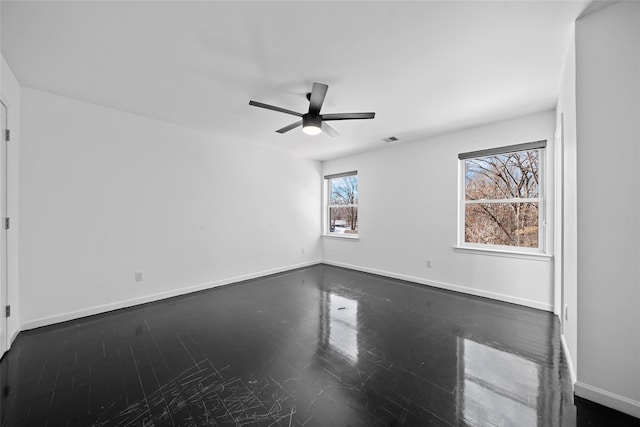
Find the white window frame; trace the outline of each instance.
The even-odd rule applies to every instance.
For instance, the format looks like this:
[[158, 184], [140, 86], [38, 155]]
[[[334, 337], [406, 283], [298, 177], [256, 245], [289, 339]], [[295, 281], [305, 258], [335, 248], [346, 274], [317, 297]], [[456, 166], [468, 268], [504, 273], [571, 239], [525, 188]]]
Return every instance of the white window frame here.
[[[356, 233], [337, 233], [331, 231], [330, 222], [330, 212], [331, 208], [342, 207], [353, 207], [358, 208], [358, 207], [358, 203], [345, 205], [334, 205], [330, 204], [331, 196], [331, 180], [333, 179], [351, 176], [358, 176], [358, 171], [350, 171], [346, 172], [327, 175], [324, 176], [324, 183], [323, 190], [324, 188], [323, 230], [323, 235], [329, 237], [334, 237], [348, 239], [358, 239], [359, 235], [359, 225]], [[360, 213], [359, 208], [358, 210], [358, 223]], [[358, 180], [358, 187], [359, 185], [359, 178]]]
[[[546, 255], [546, 207], [545, 188], [547, 179], [546, 172], [546, 140], [538, 141], [459, 154], [459, 197], [458, 220], [458, 244], [456, 249], [468, 250], [488, 251], [505, 254]], [[469, 160], [514, 152], [537, 150], [539, 163], [538, 172], [539, 185], [538, 190], [538, 197], [532, 198], [493, 199], [466, 200], [466, 172], [465, 161]], [[520, 246], [500, 245], [465, 242], [465, 222], [466, 206], [470, 204], [493, 203], [515, 203], [538, 203], [538, 248], [533, 248]]]

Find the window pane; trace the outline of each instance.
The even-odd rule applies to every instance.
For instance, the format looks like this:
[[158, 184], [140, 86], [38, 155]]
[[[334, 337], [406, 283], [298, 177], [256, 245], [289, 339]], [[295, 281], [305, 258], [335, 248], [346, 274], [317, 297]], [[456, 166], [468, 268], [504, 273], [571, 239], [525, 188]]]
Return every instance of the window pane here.
[[329, 205], [351, 205], [358, 204], [358, 188], [357, 175], [331, 179], [329, 182], [330, 188], [330, 196]]
[[538, 248], [538, 218], [539, 212], [538, 203], [479, 203], [477, 204], [466, 204], [465, 209], [465, 242], [498, 245]]
[[357, 234], [358, 226], [358, 207], [329, 207], [329, 231], [333, 233], [346, 234]]
[[530, 150], [465, 160], [465, 200], [524, 198], [537, 198], [539, 194], [539, 150]]

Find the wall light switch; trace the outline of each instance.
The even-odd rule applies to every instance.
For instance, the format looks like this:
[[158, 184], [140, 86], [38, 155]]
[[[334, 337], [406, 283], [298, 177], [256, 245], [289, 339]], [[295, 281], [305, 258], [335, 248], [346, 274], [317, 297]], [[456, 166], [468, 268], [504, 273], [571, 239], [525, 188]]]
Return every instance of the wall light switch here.
[[137, 282], [139, 282], [143, 281], [143, 273], [140, 271], [136, 272], [135, 273], [135, 281]]

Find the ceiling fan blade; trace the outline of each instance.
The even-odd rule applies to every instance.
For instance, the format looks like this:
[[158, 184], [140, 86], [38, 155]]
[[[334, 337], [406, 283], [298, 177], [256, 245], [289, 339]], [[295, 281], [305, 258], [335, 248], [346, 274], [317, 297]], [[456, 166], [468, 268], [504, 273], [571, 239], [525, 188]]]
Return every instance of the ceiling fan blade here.
[[322, 120], [325, 121], [345, 120], [364, 119], [372, 119], [376, 116], [374, 112], [365, 112], [363, 113], [346, 113], [326, 114], [322, 114]]
[[309, 112], [311, 115], [315, 115], [319, 114], [323, 104], [328, 88], [327, 84], [317, 83], [313, 83], [312, 91], [310, 98]]
[[323, 122], [321, 125], [321, 128], [323, 132], [324, 132], [331, 137], [336, 137], [341, 135], [333, 128], [327, 124]]
[[293, 115], [300, 117], [302, 117], [303, 114], [290, 110], [279, 107], [274, 106], [251, 100], [250, 99], [249, 105], [262, 108], [280, 112]]
[[302, 120], [295, 122], [282, 128], [277, 130], [276, 132], [281, 133], [281, 134], [289, 131], [293, 129], [302, 125]]

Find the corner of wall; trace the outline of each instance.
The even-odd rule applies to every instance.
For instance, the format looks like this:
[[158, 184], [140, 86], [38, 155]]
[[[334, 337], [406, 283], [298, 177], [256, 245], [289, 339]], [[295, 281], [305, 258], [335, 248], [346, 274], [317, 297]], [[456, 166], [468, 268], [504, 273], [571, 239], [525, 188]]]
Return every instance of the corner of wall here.
[[557, 307], [558, 315], [563, 329], [561, 337], [564, 352], [570, 372], [573, 385], [577, 380], [577, 291], [577, 202], [576, 195], [577, 191], [576, 158], [577, 143], [576, 134], [576, 109], [575, 24], [571, 33], [571, 42], [566, 53], [562, 78], [556, 109], [556, 139], [558, 143], [556, 147], [556, 234], [555, 238], [556, 252], [554, 279], [559, 288], [556, 292], [556, 296], [559, 300]]

